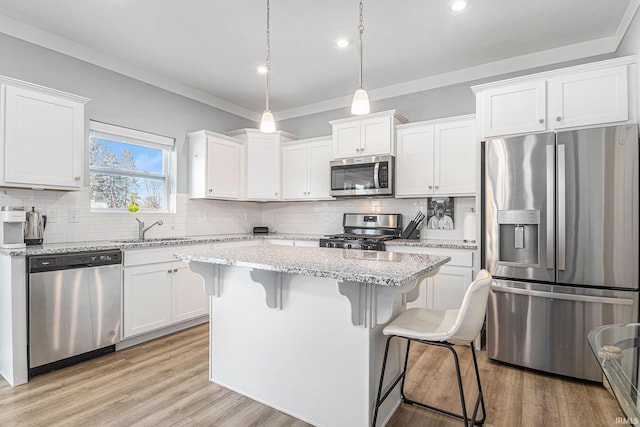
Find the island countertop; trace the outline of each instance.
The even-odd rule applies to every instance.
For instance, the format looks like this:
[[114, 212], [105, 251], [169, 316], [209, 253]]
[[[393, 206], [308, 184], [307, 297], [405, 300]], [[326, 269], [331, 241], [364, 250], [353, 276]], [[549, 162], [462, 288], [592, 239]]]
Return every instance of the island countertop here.
[[278, 272], [328, 278], [344, 281], [367, 283], [386, 286], [401, 286], [413, 282], [449, 261], [451, 257], [417, 254], [326, 248], [259, 245], [252, 246], [215, 248], [203, 253], [191, 254], [175, 254], [174, 257], [181, 260], [232, 266]]

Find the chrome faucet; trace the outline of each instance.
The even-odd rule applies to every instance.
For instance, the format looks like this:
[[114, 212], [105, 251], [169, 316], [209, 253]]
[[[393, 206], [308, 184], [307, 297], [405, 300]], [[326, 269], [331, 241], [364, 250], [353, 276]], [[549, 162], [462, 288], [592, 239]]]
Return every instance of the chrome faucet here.
[[138, 225], [139, 239], [143, 241], [145, 237], [145, 233], [150, 229], [156, 225], [163, 225], [163, 221], [162, 220], [158, 220], [156, 221], [148, 227], [144, 228], [144, 222], [138, 219], [138, 218], [134, 218], [138, 221]]

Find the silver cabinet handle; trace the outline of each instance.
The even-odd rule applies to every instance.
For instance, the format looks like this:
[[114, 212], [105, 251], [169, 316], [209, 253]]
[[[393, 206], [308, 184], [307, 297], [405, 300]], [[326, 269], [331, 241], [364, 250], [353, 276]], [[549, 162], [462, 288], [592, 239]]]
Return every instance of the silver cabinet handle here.
[[560, 116], [557, 116], [556, 119], [556, 121], [560, 122], [562, 119]]
[[555, 149], [554, 145], [548, 145], [546, 148], [546, 202], [547, 206], [546, 211], [546, 268], [553, 269], [555, 261], [554, 258], [554, 236], [555, 232], [554, 227], [555, 220], [554, 216], [555, 184], [554, 186], [555, 164]]
[[539, 123], [542, 124], [544, 123], [544, 119], [539, 119]]
[[170, 269], [166, 272], [170, 274], [172, 273], [172, 270]]
[[558, 193], [557, 198], [558, 202], [557, 211], [558, 218], [557, 222], [558, 232], [558, 270], [564, 271], [566, 266], [566, 189], [565, 146], [564, 144], [559, 144], [557, 148], [558, 152], [557, 166], [558, 170], [557, 179], [557, 189]]
[[439, 186], [437, 185], [436, 184], [435, 189], [439, 189]]
[[558, 293], [550, 292], [516, 288], [497, 285], [492, 285], [491, 290], [495, 292], [499, 292], [519, 295], [560, 300], [576, 301], [592, 303], [623, 305], [633, 305], [633, 300], [629, 298], [599, 297], [594, 296]]
[[176, 268], [174, 268], [173, 271], [175, 273], [179, 270]]
[[214, 190], [211, 188], [207, 191], [211, 192]]
[[80, 181], [81, 177], [80, 176], [76, 176], [74, 179], [77, 181]]
[[433, 188], [431, 184], [430, 186], [429, 184], [428, 189], [432, 189]]

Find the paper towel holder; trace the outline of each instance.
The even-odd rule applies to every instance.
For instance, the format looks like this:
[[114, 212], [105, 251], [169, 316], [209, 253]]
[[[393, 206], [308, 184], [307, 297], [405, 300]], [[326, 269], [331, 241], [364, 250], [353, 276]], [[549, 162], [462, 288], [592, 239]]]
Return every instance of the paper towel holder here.
[[466, 243], [476, 243], [476, 214], [473, 207], [469, 212], [465, 213], [465, 216], [463, 224], [463, 241]]

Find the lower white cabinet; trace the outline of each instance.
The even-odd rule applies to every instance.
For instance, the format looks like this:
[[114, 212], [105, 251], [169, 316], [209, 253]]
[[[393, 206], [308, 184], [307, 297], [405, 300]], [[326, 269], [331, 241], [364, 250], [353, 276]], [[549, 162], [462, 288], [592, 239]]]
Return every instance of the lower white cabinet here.
[[395, 252], [414, 253], [445, 256], [451, 256], [451, 261], [441, 267], [436, 275], [424, 280], [419, 284], [420, 290], [418, 299], [406, 305], [409, 308], [419, 307], [433, 309], [456, 309], [460, 307], [466, 291], [473, 279], [473, 251], [462, 249], [447, 249], [404, 246], [394, 246], [388, 245], [386, 250]]
[[208, 314], [208, 298], [203, 286], [203, 278], [189, 270], [187, 263], [179, 261], [171, 261], [173, 253], [180, 251], [192, 252], [203, 246], [193, 247], [169, 248], [125, 251], [123, 293], [123, 338], [128, 338]]

